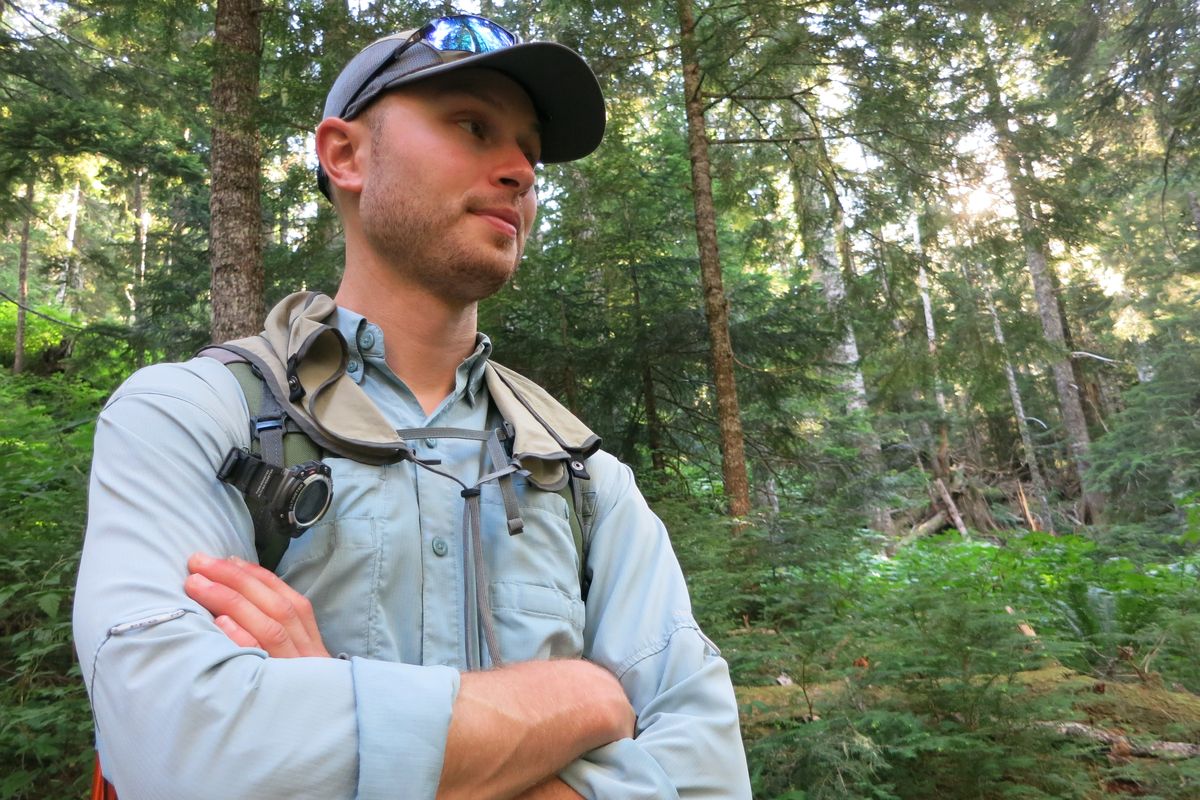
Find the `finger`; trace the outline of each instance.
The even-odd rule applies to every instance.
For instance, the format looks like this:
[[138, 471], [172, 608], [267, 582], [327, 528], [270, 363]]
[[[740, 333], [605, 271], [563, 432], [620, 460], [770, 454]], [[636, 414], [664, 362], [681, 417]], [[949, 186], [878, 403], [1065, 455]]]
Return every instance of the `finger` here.
[[[247, 601], [268, 617], [282, 625], [298, 647], [310, 643], [313, 636], [300, 617], [299, 610], [288, 596], [276, 590], [274, 586], [266, 583], [255, 574], [229, 559], [217, 559], [201, 554], [195, 554], [188, 562], [192, 572], [203, 575], [212, 581], [228, 587], [244, 597]], [[246, 621], [235, 615], [237, 621], [262, 640], [260, 632], [247, 625]], [[260, 569], [260, 573], [270, 575], [269, 571]], [[277, 583], [286, 587], [284, 583], [276, 578]], [[299, 595], [289, 588], [291, 595]]]
[[314, 642], [321, 642], [321, 636], [310, 601], [306, 596], [297, 591], [290, 585], [276, 574], [260, 565], [249, 562], [232, 555], [229, 560], [234, 563], [287, 600], [295, 610], [310, 639]]
[[211, 580], [203, 574], [193, 573], [185, 581], [185, 592], [215, 616], [228, 616], [258, 641], [260, 647], [274, 657], [296, 657], [301, 655], [285, 626], [265, 613], [247, 598], [229, 586]]
[[214, 618], [214, 623], [236, 644], [243, 647], [263, 649], [257, 640], [231, 618], [226, 615], [221, 615]]

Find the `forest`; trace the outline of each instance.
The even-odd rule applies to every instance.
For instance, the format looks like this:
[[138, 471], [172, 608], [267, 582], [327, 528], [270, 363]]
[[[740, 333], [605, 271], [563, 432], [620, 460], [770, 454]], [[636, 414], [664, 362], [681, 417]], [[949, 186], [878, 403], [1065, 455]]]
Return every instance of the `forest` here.
[[558, 41], [584, 54], [605, 91], [609, 120], [603, 146], [584, 161], [539, 167], [540, 220], [515, 280], [479, 312], [498, 360], [545, 385], [604, 438], [668, 525], [700, 622], [731, 664], [756, 799], [800, 800], [1200, 798], [1200, 5], [1193, 0], [592, 0], [487, 0], [459, 5], [392, 0], [0, 0], [0, 799], [83, 797], [91, 777], [93, 727], [69, 626], [72, 590], [83, 535], [94, 420], [106, 397], [140, 365], [187, 358], [205, 343], [256, 331], [264, 309], [295, 289], [335, 291], [343, 254], [336, 215], [316, 188], [312, 133], [333, 76], [367, 42], [449, 12], [484, 12], [525, 38]]

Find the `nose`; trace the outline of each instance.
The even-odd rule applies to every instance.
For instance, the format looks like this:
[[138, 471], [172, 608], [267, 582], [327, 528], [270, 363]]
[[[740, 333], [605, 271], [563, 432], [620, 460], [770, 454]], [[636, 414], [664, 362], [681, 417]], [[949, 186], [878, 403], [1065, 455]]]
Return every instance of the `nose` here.
[[524, 151], [517, 143], [513, 142], [502, 148], [493, 179], [494, 183], [514, 191], [522, 196], [528, 193], [535, 185], [536, 177], [534, 166], [529, 160]]

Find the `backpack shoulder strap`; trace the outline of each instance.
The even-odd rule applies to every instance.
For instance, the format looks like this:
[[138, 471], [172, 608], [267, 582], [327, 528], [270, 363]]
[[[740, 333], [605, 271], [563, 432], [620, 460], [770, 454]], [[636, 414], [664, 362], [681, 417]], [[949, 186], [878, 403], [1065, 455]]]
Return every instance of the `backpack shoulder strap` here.
[[569, 520], [576, 550], [579, 569], [580, 598], [586, 602], [590, 581], [590, 575], [587, 564], [590, 541], [591, 529], [596, 509], [597, 497], [586, 471], [574, 465], [580, 462], [575, 462], [568, 466], [568, 483], [558, 492], [566, 501], [570, 510]]
[[[322, 450], [288, 416], [266, 387], [264, 380], [251, 363], [228, 350], [213, 347], [201, 351], [201, 355], [214, 358], [224, 364], [236, 378], [246, 400], [250, 418], [251, 452], [262, 456], [263, 460], [275, 466], [288, 467], [322, 458]], [[276, 570], [292, 539], [275, 534], [260, 525], [255, 518], [255, 547], [259, 563], [272, 571]]]

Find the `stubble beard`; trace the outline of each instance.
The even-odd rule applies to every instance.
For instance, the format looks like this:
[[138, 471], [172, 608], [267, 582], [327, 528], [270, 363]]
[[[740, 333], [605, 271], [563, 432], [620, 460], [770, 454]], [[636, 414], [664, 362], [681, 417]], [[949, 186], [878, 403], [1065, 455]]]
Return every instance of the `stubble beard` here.
[[384, 188], [367, 184], [360, 197], [360, 212], [364, 236], [373, 249], [397, 269], [404, 278], [419, 285], [436, 296], [460, 303], [477, 302], [498, 292], [514, 275], [523, 252], [523, 240], [518, 239], [515, 254], [511, 239], [498, 231], [493, 234], [470, 231], [470, 203], [444, 211], [417, 200], [418, 192], [407, 192], [395, 186]]

